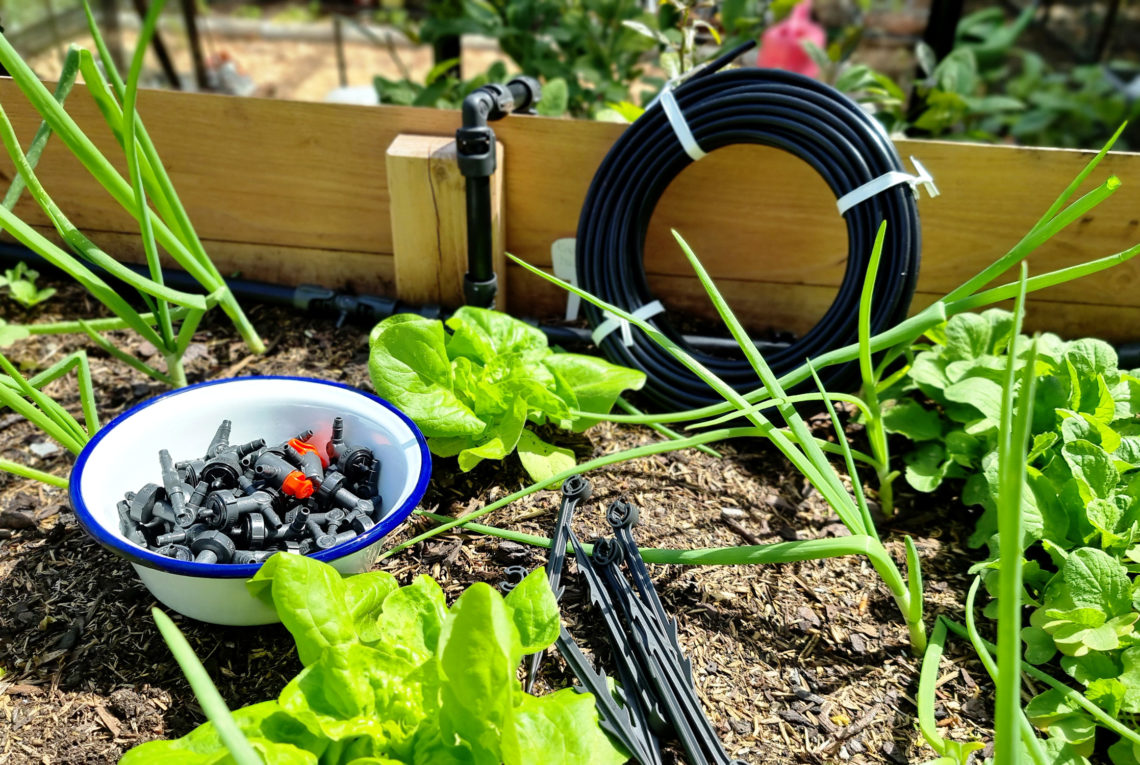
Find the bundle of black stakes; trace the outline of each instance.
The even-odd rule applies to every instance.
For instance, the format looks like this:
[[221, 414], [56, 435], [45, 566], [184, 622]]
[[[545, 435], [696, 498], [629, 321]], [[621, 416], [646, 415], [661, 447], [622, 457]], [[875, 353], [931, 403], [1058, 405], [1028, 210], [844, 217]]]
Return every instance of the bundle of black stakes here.
[[[614, 501], [605, 514], [613, 534], [594, 541], [592, 554], [588, 554], [570, 526], [575, 509], [590, 498], [591, 484], [578, 475], [564, 481], [560, 508], [555, 525], [547, 571], [551, 588], [559, 600], [563, 592], [561, 580], [568, 542], [572, 546], [580, 573], [588, 584], [592, 603], [600, 610], [614, 658], [617, 686], [611, 690], [604, 672], [595, 669], [564, 626], [555, 645], [580, 683], [578, 690], [594, 694], [601, 724], [641, 765], [661, 765], [661, 740], [677, 740], [691, 763], [740, 764], [728, 756], [697, 699], [693, 684], [691, 664], [679, 645], [676, 621], [665, 612], [631, 532], [638, 519], [638, 510], [626, 501]], [[528, 666], [527, 691], [532, 686], [542, 654], [534, 654]]]

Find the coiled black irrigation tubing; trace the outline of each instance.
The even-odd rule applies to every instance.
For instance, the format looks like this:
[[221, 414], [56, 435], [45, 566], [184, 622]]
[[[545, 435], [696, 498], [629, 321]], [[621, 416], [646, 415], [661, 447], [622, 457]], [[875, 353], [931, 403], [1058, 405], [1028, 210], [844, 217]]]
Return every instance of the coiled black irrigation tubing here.
[[[887, 173], [904, 171], [895, 148], [879, 123], [843, 94], [815, 80], [785, 71], [748, 68], [714, 71], [740, 52], [735, 50], [677, 87], [673, 94], [697, 144], [705, 153], [734, 144], [755, 144], [784, 150], [812, 166], [838, 198]], [[579, 222], [576, 247], [577, 278], [581, 287], [610, 303], [631, 312], [654, 301], [643, 264], [644, 242], [654, 208], [670, 182], [694, 161], [684, 149], [660, 104], [653, 106], [627, 130], [607, 154], [593, 180]], [[876, 283], [871, 322], [872, 332], [880, 331], [905, 318], [917, 280], [920, 248], [920, 227], [913, 189], [903, 182], [854, 205], [844, 214], [849, 242], [846, 272], [834, 301], [817, 325], [785, 347], [765, 352], [765, 359], [778, 377], [826, 351], [856, 341], [859, 297], [879, 223], [887, 221], [886, 239]], [[699, 407], [722, 401], [713, 390], [634, 327], [631, 347], [624, 344], [621, 332], [611, 332], [600, 343], [610, 360], [646, 372], [646, 392], [661, 406], [676, 410]], [[740, 392], [759, 387], [759, 379], [745, 359], [714, 356], [689, 346], [664, 312], [647, 320]], [[831, 390], [849, 390], [855, 381], [857, 366], [850, 364], [821, 369], [822, 382]], [[597, 308], [586, 305], [586, 316], [595, 327], [606, 319]], [[796, 257], [796, 253], [765, 253], [768, 258]], [[760, 183], [779, 184], [779, 178], [759, 178]]]

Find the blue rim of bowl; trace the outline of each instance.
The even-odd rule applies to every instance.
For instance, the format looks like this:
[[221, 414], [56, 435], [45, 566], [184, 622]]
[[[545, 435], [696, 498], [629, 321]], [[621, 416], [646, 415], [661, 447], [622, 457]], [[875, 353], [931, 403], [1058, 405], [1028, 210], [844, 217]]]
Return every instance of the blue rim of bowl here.
[[349, 385], [320, 379], [295, 376], [269, 375], [229, 378], [202, 382], [158, 395], [122, 413], [101, 428], [79, 454], [69, 480], [69, 498], [77, 519], [86, 532], [102, 545], [129, 561], [146, 567], [180, 575], [204, 578], [250, 578], [263, 564], [223, 564], [180, 561], [145, 550], [110, 532], [92, 516], [80, 494], [80, 479], [90, 454], [106, 434], [122, 421], [164, 399], [200, 388], [232, 383], [271, 380], [284, 380], [320, 384], [343, 389], [372, 400], [389, 410], [406, 425], [417, 441], [421, 457], [421, 468], [415, 488], [403, 504], [391, 511], [374, 527], [352, 541], [308, 555], [313, 559], [329, 562], [351, 555], [379, 541], [406, 520], [418, 504], [426, 490], [431, 471], [431, 460], [425, 437], [411, 419], [388, 401]]

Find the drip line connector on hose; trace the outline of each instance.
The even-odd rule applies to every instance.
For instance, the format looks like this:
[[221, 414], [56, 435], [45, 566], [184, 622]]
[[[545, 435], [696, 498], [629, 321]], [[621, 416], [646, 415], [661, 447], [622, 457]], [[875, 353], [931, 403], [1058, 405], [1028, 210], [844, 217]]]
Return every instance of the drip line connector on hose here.
[[[918, 277], [920, 230], [915, 196], [908, 181], [874, 191], [873, 182], [889, 174], [909, 178], [884, 128], [854, 102], [828, 85], [787, 71], [746, 68], [716, 71], [744, 52], [737, 48], [676, 84], [622, 134], [599, 166], [582, 209], [576, 239], [576, 271], [579, 287], [631, 313], [654, 303], [643, 261], [646, 236], [654, 209], [669, 184], [699, 157], [730, 145], [751, 144], [777, 148], [804, 161], [820, 175], [837, 199], [862, 189], [841, 215], [847, 226], [848, 250], [844, 277], [833, 302], [817, 325], [785, 347], [765, 350], [765, 359], [778, 378], [830, 350], [856, 341], [859, 298], [877, 229], [886, 220], [886, 239], [876, 281], [871, 316], [872, 333], [880, 332], [905, 318]], [[645, 391], [660, 405], [671, 410], [697, 408], [723, 401], [708, 385], [641, 332], [634, 331], [628, 346], [619, 332], [600, 338], [599, 346], [613, 362], [643, 371], [647, 377]], [[713, 355], [693, 346], [671, 322], [666, 311], [645, 319], [742, 394], [760, 387], [761, 381], [745, 358]], [[856, 367], [847, 365], [820, 369], [822, 381], [831, 390], [849, 389], [856, 380]], [[601, 311], [587, 304], [585, 314], [595, 329], [606, 319]], [[797, 254], [766, 252], [765, 257], [776, 263]]]
[[462, 125], [456, 132], [457, 159], [460, 171], [466, 180], [468, 268], [464, 281], [464, 300], [469, 305], [488, 308], [493, 304], [497, 290], [497, 280], [492, 263], [492, 217], [489, 179], [496, 169], [496, 145], [494, 132], [488, 124], [511, 114], [533, 114], [541, 96], [541, 86], [535, 78], [520, 75], [505, 84], [488, 84], [474, 91], [465, 98], [461, 107]]

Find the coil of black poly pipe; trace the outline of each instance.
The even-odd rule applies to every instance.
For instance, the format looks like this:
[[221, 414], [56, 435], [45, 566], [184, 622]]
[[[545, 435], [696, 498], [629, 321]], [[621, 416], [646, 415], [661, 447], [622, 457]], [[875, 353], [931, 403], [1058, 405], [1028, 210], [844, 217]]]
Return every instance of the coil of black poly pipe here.
[[[905, 171], [885, 129], [853, 101], [827, 85], [787, 71], [747, 68], [713, 72], [716, 63], [674, 89], [675, 98], [697, 144], [705, 152], [736, 144], [756, 144], [786, 151], [812, 166], [838, 198], [887, 173]], [[631, 312], [654, 301], [642, 262], [645, 239], [654, 208], [671, 181], [692, 163], [659, 103], [632, 124], [609, 151], [594, 177], [580, 217], [575, 250], [579, 286], [612, 304]], [[877, 230], [883, 220], [888, 226], [876, 284], [871, 320], [872, 333], [882, 331], [906, 317], [918, 273], [921, 234], [913, 189], [903, 182], [853, 206], [844, 214], [849, 248], [845, 273], [833, 303], [815, 326], [786, 346], [764, 354], [777, 377], [832, 349], [856, 342], [859, 297]], [[721, 402], [720, 396], [635, 327], [631, 347], [624, 344], [621, 332], [611, 332], [601, 342], [602, 351], [614, 362], [646, 372], [646, 392], [661, 406], [675, 411]], [[741, 393], [760, 387], [759, 379], [742, 354], [732, 358], [711, 355], [688, 345], [663, 312], [648, 320]], [[857, 366], [850, 364], [821, 369], [821, 377], [828, 390], [850, 390], [857, 381]], [[587, 304], [584, 313], [595, 328], [604, 318], [599, 310]], [[773, 262], [797, 253], [764, 252]], [[778, 208], [756, 213], [779, 215]]]

